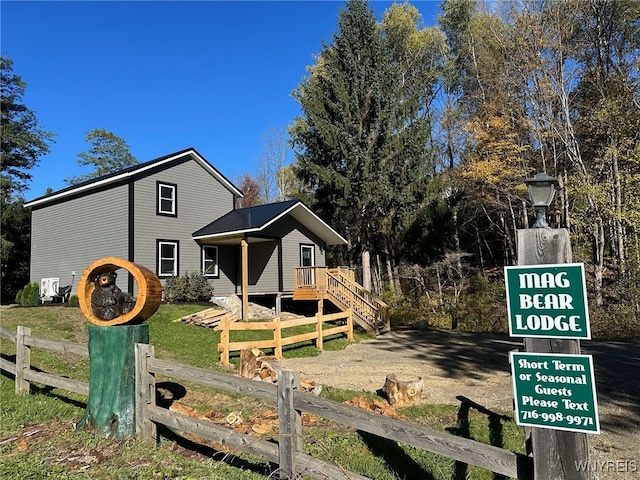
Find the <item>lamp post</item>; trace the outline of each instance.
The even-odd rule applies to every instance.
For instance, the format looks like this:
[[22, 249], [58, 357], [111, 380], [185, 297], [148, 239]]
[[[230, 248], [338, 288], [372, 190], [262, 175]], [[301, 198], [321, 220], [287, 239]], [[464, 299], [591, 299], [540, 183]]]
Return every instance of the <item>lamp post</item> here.
[[525, 179], [525, 183], [528, 187], [531, 201], [536, 211], [536, 221], [531, 228], [549, 228], [546, 219], [546, 210], [552, 202], [555, 194], [555, 186], [558, 180], [554, 177], [548, 176], [546, 172], [541, 172], [531, 178]]
[[[517, 230], [517, 265], [523, 267], [539, 265], [547, 265], [555, 270], [563, 264], [572, 263], [572, 254], [568, 228], [550, 229], [547, 224], [545, 216], [547, 207], [553, 202], [557, 180], [543, 172], [523, 181], [528, 187], [532, 203], [536, 211], [536, 221], [532, 228], [525, 228]], [[526, 445], [533, 455], [533, 480], [561, 479], [570, 480], [591, 480], [591, 473], [586, 469], [576, 469], [575, 465], [589, 465], [589, 451], [586, 433], [579, 433], [572, 431], [565, 431], [549, 426], [547, 428], [533, 427], [527, 434]], [[557, 338], [532, 335], [524, 337], [524, 345], [526, 352], [543, 355], [547, 354], [572, 355], [580, 353], [580, 340], [576, 338]], [[555, 308], [549, 304], [543, 306], [536, 313], [541, 315], [546, 313], [547, 308]], [[561, 395], [556, 395], [556, 401], [562, 403]], [[541, 368], [542, 373], [547, 373], [546, 368]]]

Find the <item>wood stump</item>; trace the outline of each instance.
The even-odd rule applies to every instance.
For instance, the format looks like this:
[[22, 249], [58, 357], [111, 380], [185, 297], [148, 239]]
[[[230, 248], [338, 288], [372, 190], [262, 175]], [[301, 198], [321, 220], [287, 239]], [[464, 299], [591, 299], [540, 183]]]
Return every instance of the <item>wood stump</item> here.
[[381, 391], [386, 397], [390, 405], [401, 406], [414, 405], [419, 402], [424, 386], [424, 380], [419, 376], [416, 380], [408, 381], [400, 381], [395, 374], [391, 374], [386, 377], [384, 385]]
[[252, 379], [257, 378], [264, 380], [268, 379], [272, 382], [276, 382], [277, 378], [277, 373], [280, 368], [280, 360], [274, 356], [266, 356], [263, 351], [257, 348], [245, 349], [240, 351], [240, 363], [239, 372], [241, 376]]
[[240, 361], [239, 372], [242, 377], [248, 378], [252, 379], [257, 376], [260, 369], [260, 365], [257, 359], [265, 354], [257, 348], [252, 348], [250, 349], [241, 350], [240, 355]]
[[90, 361], [89, 395], [85, 414], [75, 428], [92, 428], [98, 437], [106, 438], [120, 438], [135, 435], [135, 355], [134, 348], [136, 343], [149, 343], [149, 325], [145, 323], [137, 325], [99, 326], [88, 324], [89, 341], [88, 346]]

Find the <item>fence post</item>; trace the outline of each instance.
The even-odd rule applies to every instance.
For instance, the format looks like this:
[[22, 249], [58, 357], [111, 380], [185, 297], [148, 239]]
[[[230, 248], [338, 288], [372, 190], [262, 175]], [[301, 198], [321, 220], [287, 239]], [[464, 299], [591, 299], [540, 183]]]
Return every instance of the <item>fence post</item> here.
[[348, 329], [347, 333], [348, 341], [352, 341], [354, 340], [353, 333], [353, 312], [351, 308], [347, 310], [347, 323]]
[[230, 321], [228, 318], [221, 321], [221, 339], [220, 343], [222, 347], [222, 351], [220, 353], [220, 362], [224, 365], [229, 365], [229, 354], [230, 332]]
[[[588, 463], [589, 456], [586, 434], [543, 428], [532, 427], [531, 432], [531, 446], [533, 451], [534, 471], [534, 480], [547, 480], [566, 479], [585, 480], [591, 478], [587, 468], [581, 471], [577, 468], [578, 462]], [[517, 230], [517, 253], [518, 265], [532, 265], [569, 263], [573, 260], [568, 229], [533, 228]], [[524, 343], [526, 352], [572, 354], [580, 354], [580, 340], [526, 337]]]
[[282, 349], [282, 331], [280, 317], [275, 317], [273, 321], [274, 325], [275, 356], [279, 359], [283, 358]]
[[319, 350], [323, 350], [323, 301], [322, 299], [318, 301], [318, 312], [316, 316], [316, 336], [317, 334], [316, 343], [316, 348]]
[[279, 445], [278, 449], [279, 461], [279, 470], [281, 479], [296, 479], [295, 456], [302, 451], [302, 431], [301, 412], [294, 409], [294, 391], [298, 388], [299, 382], [299, 376], [297, 372], [285, 370], [279, 370], [278, 375], [277, 393], [278, 407], [279, 435]]
[[25, 336], [31, 336], [31, 329], [27, 327], [19, 326], [17, 327], [16, 342], [16, 364], [15, 387], [15, 393], [19, 395], [28, 395], [30, 390], [30, 382], [25, 379], [25, 372], [30, 371], [30, 347], [25, 344]]
[[135, 406], [136, 410], [135, 421], [136, 433], [146, 440], [157, 441], [157, 429], [156, 424], [149, 419], [149, 406], [156, 406], [156, 398], [155, 375], [148, 370], [148, 359], [154, 357], [154, 349], [153, 345], [137, 343], [135, 346], [135, 372], [136, 390]]

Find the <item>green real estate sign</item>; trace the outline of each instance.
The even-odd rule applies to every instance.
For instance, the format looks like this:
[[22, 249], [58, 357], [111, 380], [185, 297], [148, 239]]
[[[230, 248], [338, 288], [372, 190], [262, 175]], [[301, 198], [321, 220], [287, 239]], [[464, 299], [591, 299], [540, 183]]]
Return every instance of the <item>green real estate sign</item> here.
[[584, 264], [552, 264], [546, 265], [510, 266], [505, 267], [505, 277], [509, 323], [510, 336], [537, 337], [585, 339], [591, 338], [587, 304]]
[[592, 359], [591, 355], [564, 355], [540, 353], [525, 353], [511, 352], [510, 356], [516, 415], [516, 423], [520, 425], [571, 431], [585, 433], [600, 433]]

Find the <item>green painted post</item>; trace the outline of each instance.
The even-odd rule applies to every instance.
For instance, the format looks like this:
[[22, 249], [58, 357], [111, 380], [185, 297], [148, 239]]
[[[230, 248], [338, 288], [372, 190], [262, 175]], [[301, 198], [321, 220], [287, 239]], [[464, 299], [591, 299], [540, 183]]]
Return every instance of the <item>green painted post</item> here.
[[99, 326], [88, 324], [89, 339], [88, 346], [90, 362], [89, 396], [86, 411], [76, 428], [90, 428], [99, 436], [105, 438], [121, 438], [135, 435], [135, 343], [149, 344], [149, 326], [145, 323], [134, 325]]

